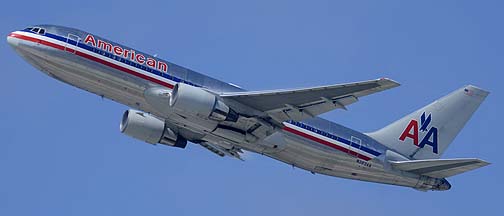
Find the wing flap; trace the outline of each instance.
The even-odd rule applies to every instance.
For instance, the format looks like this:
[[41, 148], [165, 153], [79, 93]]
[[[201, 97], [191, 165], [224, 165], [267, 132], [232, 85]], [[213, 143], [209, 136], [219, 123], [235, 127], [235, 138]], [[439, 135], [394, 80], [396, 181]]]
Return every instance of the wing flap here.
[[233, 157], [235, 158], [243, 161], [241, 154], [243, 154], [243, 151], [240, 149], [234, 147], [230, 149], [227, 149], [219, 145], [214, 144], [207, 142], [202, 142], [198, 144], [202, 145], [201, 146], [214, 153], [221, 157], [228, 156]]
[[487, 162], [479, 159], [472, 159], [433, 159], [425, 160], [403, 161], [392, 161], [390, 162], [393, 168], [404, 171], [411, 172], [416, 174], [428, 176], [438, 178], [444, 178], [456, 175], [472, 170], [491, 164]]

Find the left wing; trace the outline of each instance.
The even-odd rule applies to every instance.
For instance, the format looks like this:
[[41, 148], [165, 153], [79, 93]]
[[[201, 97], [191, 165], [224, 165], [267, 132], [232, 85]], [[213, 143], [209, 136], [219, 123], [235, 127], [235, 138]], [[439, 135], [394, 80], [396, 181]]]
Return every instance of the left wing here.
[[313, 117], [338, 108], [346, 109], [346, 106], [355, 102], [361, 97], [399, 86], [398, 82], [385, 78], [381, 79], [351, 83], [298, 89], [284, 90], [256, 91], [224, 93], [221, 97], [234, 100], [257, 110], [264, 112], [279, 123], [289, 120], [300, 120]]

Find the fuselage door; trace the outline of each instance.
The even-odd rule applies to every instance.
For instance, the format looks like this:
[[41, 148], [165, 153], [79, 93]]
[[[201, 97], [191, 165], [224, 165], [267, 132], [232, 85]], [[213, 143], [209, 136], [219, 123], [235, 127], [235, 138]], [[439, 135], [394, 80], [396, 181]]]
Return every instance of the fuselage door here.
[[353, 136], [351, 136], [351, 142], [349, 146], [348, 153], [349, 154], [353, 156], [354, 156], [358, 157], [359, 153], [358, 154], [358, 149], [359, 151], [362, 144], [362, 143], [361, 139]]
[[80, 37], [79, 37], [76, 35], [72, 34], [68, 34], [68, 35], [65, 46], [65, 51], [72, 52], [70, 53], [75, 53], [76, 51], [76, 47], [80, 41]]

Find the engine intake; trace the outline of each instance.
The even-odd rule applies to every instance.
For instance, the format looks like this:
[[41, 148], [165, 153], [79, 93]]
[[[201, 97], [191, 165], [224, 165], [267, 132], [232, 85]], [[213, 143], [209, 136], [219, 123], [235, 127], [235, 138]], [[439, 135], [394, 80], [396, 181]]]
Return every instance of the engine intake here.
[[165, 122], [149, 114], [140, 111], [132, 110], [127, 110], [123, 115], [122, 120], [120, 124], [120, 131], [125, 134], [129, 136], [146, 142], [152, 144], [158, 143], [167, 145], [175, 147], [184, 148], [187, 144], [187, 140], [176, 133], [172, 130], [166, 126]]
[[204, 118], [207, 118], [218, 121], [227, 121], [236, 122], [238, 118], [238, 113], [233, 110], [229, 107], [215, 95], [202, 89], [201, 88], [182, 83], [179, 83], [175, 85], [170, 98], [170, 106], [176, 110], [182, 112], [197, 116]]

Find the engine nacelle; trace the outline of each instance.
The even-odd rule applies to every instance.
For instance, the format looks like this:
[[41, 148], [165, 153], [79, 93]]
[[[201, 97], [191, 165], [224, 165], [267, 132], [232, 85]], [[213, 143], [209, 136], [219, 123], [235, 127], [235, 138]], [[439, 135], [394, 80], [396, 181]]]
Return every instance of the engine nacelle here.
[[227, 121], [236, 122], [238, 118], [238, 114], [223, 102], [215, 95], [208, 92], [198, 87], [197, 87], [182, 83], [179, 83], [175, 85], [170, 98], [170, 106], [176, 110], [176, 111], [186, 113], [204, 118], [207, 118], [218, 121]]
[[120, 131], [125, 134], [132, 137], [146, 142], [152, 144], [158, 143], [167, 145], [175, 147], [184, 148], [187, 144], [187, 140], [176, 133], [172, 130], [166, 126], [165, 122], [149, 114], [140, 111], [132, 110], [127, 110], [123, 115], [122, 120], [120, 124]]

